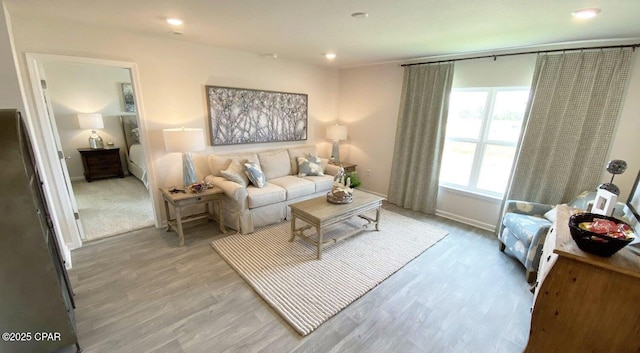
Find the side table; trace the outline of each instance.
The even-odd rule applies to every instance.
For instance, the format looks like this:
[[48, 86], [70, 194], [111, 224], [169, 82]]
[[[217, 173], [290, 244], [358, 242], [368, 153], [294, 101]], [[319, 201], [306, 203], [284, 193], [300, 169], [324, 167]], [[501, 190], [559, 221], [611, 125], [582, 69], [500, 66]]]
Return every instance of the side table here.
[[[222, 204], [223, 190], [217, 187], [210, 188], [198, 193], [193, 193], [187, 190], [184, 193], [178, 192], [173, 193], [169, 191], [174, 187], [165, 187], [160, 189], [163, 197], [167, 221], [167, 231], [175, 230], [179, 237], [179, 247], [184, 246], [184, 236], [182, 224], [188, 222], [205, 218], [215, 220], [219, 223], [220, 231], [225, 234], [227, 233], [224, 224], [222, 209]], [[182, 215], [182, 211], [184, 207], [195, 205], [205, 204], [205, 212], [184, 217]], [[217, 217], [213, 214], [214, 208], [210, 207], [215, 202], [218, 208], [218, 213]], [[169, 204], [172, 204], [175, 214], [175, 218], [171, 219]]]
[[84, 175], [87, 182], [91, 182], [96, 179], [116, 177], [124, 178], [124, 174], [121, 162], [119, 148], [90, 149], [88, 148], [79, 148], [78, 151], [80, 152], [84, 169]]
[[337, 163], [334, 165], [342, 166], [344, 170], [345, 174], [348, 174], [356, 171], [356, 168], [357, 166], [358, 165], [347, 162], [339, 162], [341, 163]]

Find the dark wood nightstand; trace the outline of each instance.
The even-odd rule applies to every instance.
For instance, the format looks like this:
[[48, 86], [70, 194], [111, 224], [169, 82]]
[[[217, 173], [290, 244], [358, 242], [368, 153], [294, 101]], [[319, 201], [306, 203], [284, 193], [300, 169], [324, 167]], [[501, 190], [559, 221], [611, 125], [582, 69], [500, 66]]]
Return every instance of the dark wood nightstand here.
[[92, 149], [86, 148], [81, 148], [77, 150], [81, 153], [85, 174], [84, 172], [85, 179], [89, 182], [98, 179], [117, 177], [124, 178], [124, 174], [120, 157], [119, 148]]

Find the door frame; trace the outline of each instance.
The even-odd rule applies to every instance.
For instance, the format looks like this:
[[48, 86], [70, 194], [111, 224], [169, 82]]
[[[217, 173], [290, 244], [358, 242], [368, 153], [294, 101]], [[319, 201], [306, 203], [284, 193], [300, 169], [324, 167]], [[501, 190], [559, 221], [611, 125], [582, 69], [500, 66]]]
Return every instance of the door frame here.
[[53, 216], [59, 220], [59, 227], [64, 234], [68, 234], [71, 241], [68, 245], [71, 250], [82, 247], [82, 239], [74, 216], [72, 196], [68, 193], [64, 177], [62, 166], [57, 152], [56, 137], [57, 132], [52, 131], [52, 124], [49, 118], [46, 102], [43, 97], [43, 90], [40, 83], [41, 71], [44, 67], [43, 63], [52, 62], [58, 62], [108, 66], [129, 69], [136, 103], [139, 127], [140, 141], [144, 148], [145, 161], [147, 161], [148, 191], [151, 199], [156, 227], [160, 226], [155, 206], [157, 202], [155, 193], [151, 191], [156, 189], [155, 173], [152, 166], [149, 144], [149, 138], [141, 92], [141, 87], [137, 65], [131, 62], [50, 54], [26, 53], [27, 68], [32, 90], [35, 109], [35, 114], [32, 114], [32, 121], [34, 128], [38, 129], [43, 137], [42, 146], [44, 150], [43, 157], [48, 160], [52, 170], [48, 171], [47, 175], [51, 175], [53, 180], [47, 180], [52, 192], [52, 196], [61, 206], [61, 210], [52, 210]]

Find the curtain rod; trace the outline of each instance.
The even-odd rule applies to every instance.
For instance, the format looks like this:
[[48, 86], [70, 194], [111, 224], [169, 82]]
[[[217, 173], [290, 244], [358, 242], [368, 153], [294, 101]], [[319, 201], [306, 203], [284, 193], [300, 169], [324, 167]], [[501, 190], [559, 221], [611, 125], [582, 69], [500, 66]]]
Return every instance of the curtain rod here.
[[494, 58], [494, 61], [499, 57], [534, 54], [541, 54], [557, 52], [577, 51], [588, 50], [608, 49], [623, 48], [631, 48], [635, 51], [636, 48], [640, 47], [640, 43], [635, 44], [606, 46], [588, 47], [577, 48], [561, 49], [556, 49], [544, 50], [521, 52], [500, 54], [486, 55], [476, 56], [472, 57], [443, 60], [429, 61], [414, 63], [401, 64], [400, 67], [429, 64], [458, 61], [479, 59], [490, 58]]

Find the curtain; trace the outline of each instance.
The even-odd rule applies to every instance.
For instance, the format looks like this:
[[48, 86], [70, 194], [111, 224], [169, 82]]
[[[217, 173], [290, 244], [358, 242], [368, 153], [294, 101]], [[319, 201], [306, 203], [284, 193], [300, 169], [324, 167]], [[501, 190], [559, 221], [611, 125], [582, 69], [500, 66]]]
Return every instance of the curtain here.
[[537, 61], [523, 129], [506, 198], [551, 204], [566, 202], [585, 190], [595, 190], [604, 171], [627, 80], [632, 52], [631, 48], [545, 55], [540, 55]]
[[454, 67], [454, 63], [409, 66], [405, 67], [401, 100], [395, 142], [388, 198], [389, 202], [405, 208], [429, 214], [435, 214], [438, 189], [440, 167], [444, 145], [449, 98], [451, 89]]

